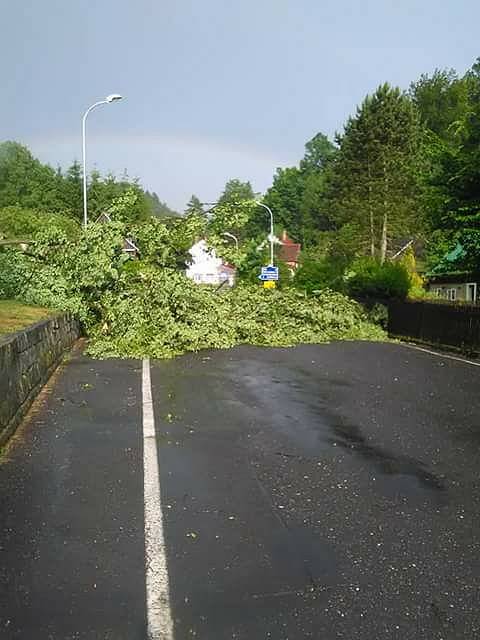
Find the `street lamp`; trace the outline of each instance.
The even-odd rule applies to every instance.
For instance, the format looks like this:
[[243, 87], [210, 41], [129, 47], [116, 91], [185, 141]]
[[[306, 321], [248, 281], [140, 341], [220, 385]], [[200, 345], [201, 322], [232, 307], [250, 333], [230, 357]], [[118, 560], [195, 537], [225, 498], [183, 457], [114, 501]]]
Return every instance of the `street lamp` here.
[[268, 211], [270, 215], [270, 232], [269, 236], [270, 244], [270, 265], [272, 265], [273, 267], [274, 261], [274, 250], [273, 246], [274, 242], [274, 235], [273, 218], [273, 214], [270, 208], [266, 205], [258, 201], [257, 200], [256, 204], [263, 207], [268, 210]]
[[226, 236], [234, 240], [236, 245], [236, 250], [238, 251], [239, 244], [238, 239], [236, 236], [228, 232], [225, 232], [220, 235]]
[[87, 185], [86, 162], [86, 120], [89, 113], [95, 108], [103, 104], [108, 104], [122, 99], [122, 96], [118, 94], [110, 94], [103, 100], [96, 102], [87, 109], [83, 117], [82, 124], [82, 141], [83, 163], [83, 200], [84, 222], [84, 228], [86, 229], [88, 220], [87, 205]]

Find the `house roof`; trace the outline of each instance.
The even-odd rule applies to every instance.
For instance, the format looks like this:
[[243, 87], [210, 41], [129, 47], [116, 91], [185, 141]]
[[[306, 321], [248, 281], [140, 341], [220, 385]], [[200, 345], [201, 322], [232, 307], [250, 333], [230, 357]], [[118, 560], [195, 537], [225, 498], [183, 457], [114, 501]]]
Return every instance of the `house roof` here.
[[95, 222], [99, 222], [101, 223], [108, 222], [112, 222], [112, 220], [110, 216], [107, 212], [103, 212], [96, 218]]
[[280, 259], [287, 263], [292, 262], [298, 262], [301, 249], [301, 243], [295, 243], [287, 234], [285, 230], [282, 235], [282, 244], [279, 251], [279, 255]]
[[457, 243], [456, 247], [443, 258], [444, 261], [449, 263], [453, 263], [457, 261], [459, 259], [464, 257], [466, 253], [464, 248], [463, 247], [460, 243]]
[[301, 244], [294, 244], [290, 245], [285, 245], [281, 247], [279, 254], [280, 259], [285, 262], [289, 263], [290, 262], [295, 262], [295, 263], [299, 261], [299, 256], [301, 248]]
[[[301, 244], [295, 242], [288, 236], [286, 231], [284, 229], [281, 240], [274, 235], [274, 243], [280, 245], [279, 254], [279, 258], [283, 261], [289, 263], [293, 262], [297, 263], [299, 260], [299, 256], [301, 249]], [[263, 249], [269, 241], [268, 237], [257, 247], [257, 251]]]
[[138, 248], [131, 239], [127, 238], [124, 239], [123, 249], [126, 251], [134, 251], [139, 252]]
[[465, 273], [466, 272], [461, 270], [461, 261], [466, 255], [464, 247], [458, 242], [454, 249], [445, 255], [435, 267], [425, 275], [429, 278], [433, 278], [442, 275], [461, 273]]
[[441, 284], [443, 283], [447, 284], [458, 283], [464, 284], [470, 282], [476, 282], [480, 281], [480, 272], [468, 271], [455, 271], [451, 271], [442, 273], [432, 273], [427, 276], [429, 284]]

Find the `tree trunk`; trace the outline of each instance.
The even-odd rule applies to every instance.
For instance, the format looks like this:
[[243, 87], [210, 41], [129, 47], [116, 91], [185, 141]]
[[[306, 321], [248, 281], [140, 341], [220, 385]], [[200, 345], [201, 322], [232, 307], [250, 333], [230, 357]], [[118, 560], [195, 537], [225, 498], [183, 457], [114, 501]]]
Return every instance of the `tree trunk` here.
[[381, 247], [380, 254], [380, 260], [382, 264], [385, 262], [387, 249], [387, 237], [388, 215], [385, 208], [382, 227]]
[[371, 257], [374, 258], [375, 256], [375, 251], [374, 232], [374, 221], [373, 210], [370, 204], [370, 249]]
[[388, 217], [388, 179], [386, 162], [385, 157], [383, 162], [384, 184], [384, 199], [383, 206], [384, 210], [383, 217], [382, 230], [380, 252], [380, 261], [382, 265], [385, 262], [387, 249], [387, 239]]
[[369, 178], [368, 191], [369, 211], [370, 221], [370, 253], [372, 258], [376, 257], [375, 256], [375, 245], [374, 222], [374, 215], [372, 203], [372, 198], [371, 193], [372, 189], [371, 180], [371, 172], [370, 163], [367, 159], [368, 165], [368, 174]]

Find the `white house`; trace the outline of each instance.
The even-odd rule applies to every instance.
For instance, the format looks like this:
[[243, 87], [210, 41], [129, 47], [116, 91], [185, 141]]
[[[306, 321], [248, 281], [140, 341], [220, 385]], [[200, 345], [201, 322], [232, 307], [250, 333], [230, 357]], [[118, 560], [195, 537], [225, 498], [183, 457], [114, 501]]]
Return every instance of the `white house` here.
[[199, 284], [219, 285], [227, 281], [229, 286], [233, 286], [235, 279], [235, 268], [223, 262], [221, 258], [217, 258], [215, 250], [208, 247], [206, 241], [202, 239], [194, 244], [189, 251], [192, 258], [190, 263], [186, 271], [186, 276]]

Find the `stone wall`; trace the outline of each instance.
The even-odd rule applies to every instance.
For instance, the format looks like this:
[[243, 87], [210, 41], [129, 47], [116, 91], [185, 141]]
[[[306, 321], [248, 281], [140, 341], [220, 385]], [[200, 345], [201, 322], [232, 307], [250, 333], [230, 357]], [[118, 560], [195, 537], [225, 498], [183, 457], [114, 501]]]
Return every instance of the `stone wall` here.
[[37, 394], [58, 365], [65, 351], [70, 348], [79, 336], [80, 331], [78, 322], [71, 315], [65, 314], [47, 319], [16, 333], [0, 338], [0, 446], [4, 444], [11, 435], [31, 405]]

